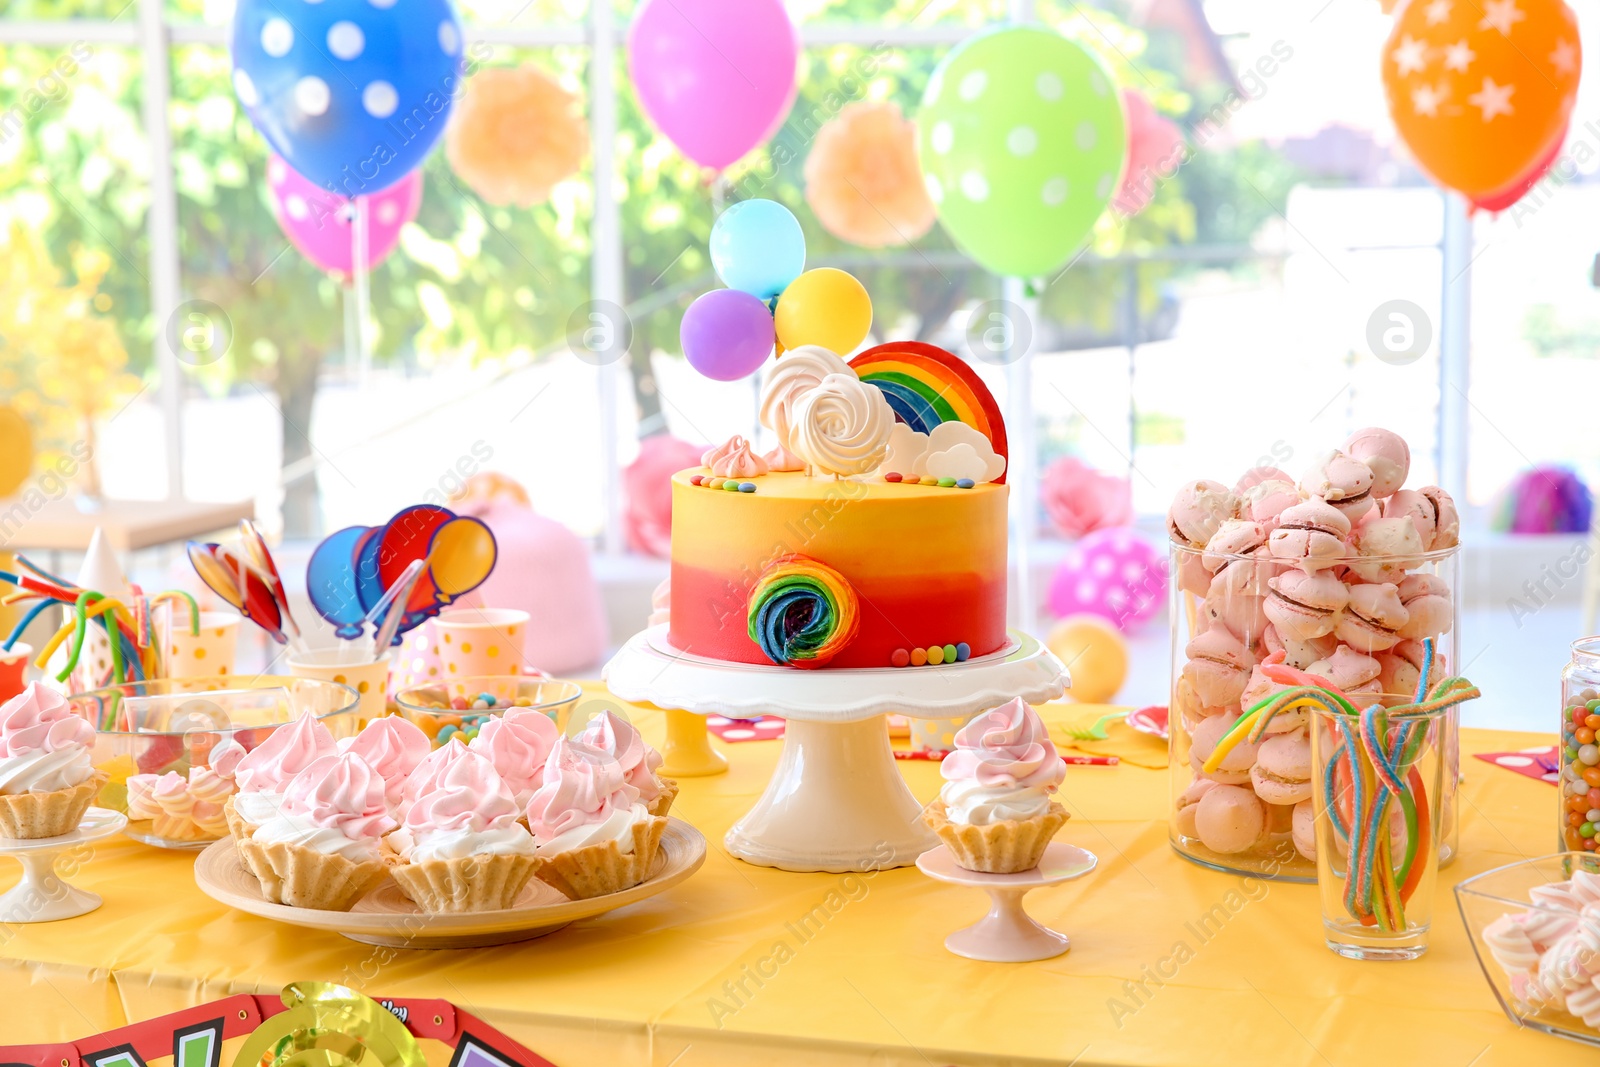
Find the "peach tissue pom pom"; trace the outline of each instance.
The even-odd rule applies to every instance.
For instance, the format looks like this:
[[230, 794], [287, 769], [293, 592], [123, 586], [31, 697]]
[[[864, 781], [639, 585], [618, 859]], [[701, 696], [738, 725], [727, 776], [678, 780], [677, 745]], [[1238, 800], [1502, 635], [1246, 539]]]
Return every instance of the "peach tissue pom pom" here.
[[527, 208], [546, 201], [554, 186], [578, 172], [589, 149], [588, 133], [575, 95], [562, 88], [555, 78], [536, 66], [482, 68], [468, 83], [446, 135], [446, 155], [453, 170], [489, 204]]
[[852, 103], [820, 129], [805, 165], [806, 199], [822, 226], [831, 234], [851, 244], [871, 248], [905, 245], [928, 233], [935, 221], [935, 210], [925, 186], [918, 159], [915, 123], [904, 118], [898, 106], [892, 103]]

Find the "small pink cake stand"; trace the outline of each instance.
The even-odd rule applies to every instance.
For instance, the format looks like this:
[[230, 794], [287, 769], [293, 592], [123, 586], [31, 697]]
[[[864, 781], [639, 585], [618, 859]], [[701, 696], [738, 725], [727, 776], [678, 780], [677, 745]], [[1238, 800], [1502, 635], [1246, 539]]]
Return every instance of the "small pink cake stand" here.
[[947, 950], [973, 960], [1008, 963], [1049, 959], [1066, 953], [1071, 946], [1068, 936], [1042, 926], [1026, 914], [1022, 898], [1032, 890], [1076, 879], [1091, 872], [1098, 863], [1096, 855], [1070, 844], [1055, 841], [1048, 846], [1038, 867], [1014, 874], [991, 874], [969, 871], [959, 866], [944, 844], [920, 855], [915, 863], [922, 872], [937, 881], [986, 890], [992, 899], [989, 913], [973, 925], [949, 934], [944, 943]]

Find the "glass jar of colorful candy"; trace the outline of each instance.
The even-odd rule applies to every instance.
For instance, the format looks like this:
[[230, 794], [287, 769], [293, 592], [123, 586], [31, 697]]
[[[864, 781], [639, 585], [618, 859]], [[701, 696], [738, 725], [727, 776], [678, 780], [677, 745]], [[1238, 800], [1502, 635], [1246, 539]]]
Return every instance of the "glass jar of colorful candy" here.
[[1596, 852], [1600, 825], [1600, 742], [1596, 739], [1600, 726], [1600, 637], [1588, 637], [1572, 643], [1570, 661], [1562, 676], [1563, 708], [1557, 757], [1560, 767], [1561, 781], [1558, 837], [1560, 849]]

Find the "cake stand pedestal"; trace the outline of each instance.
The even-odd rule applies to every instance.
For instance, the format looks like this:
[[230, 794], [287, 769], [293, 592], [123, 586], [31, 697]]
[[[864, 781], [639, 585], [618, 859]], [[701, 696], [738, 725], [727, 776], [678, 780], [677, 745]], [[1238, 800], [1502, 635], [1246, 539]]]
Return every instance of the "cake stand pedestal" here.
[[86, 812], [78, 828], [68, 834], [42, 839], [0, 839], [0, 856], [12, 856], [20, 862], [23, 872], [21, 881], [0, 897], [0, 923], [11, 924], [45, 922], [76, 917], [97, 909], [103, 902], [99, 895], [69, 886], [55, 871], [58, 860], [68, 853], [79, 854], [79, 862], [93, 855], [89, 843], [120, 833], [128, 822], [125, 814], [91, 806]]
[[703, 716], [669, 708], [666, 712], [666, 739], [662, 750], [663, 762], [659, 773], [670, 778], [701, 777], [727, 773], [729, 760], [710, 745], [709, 732]]
[[656, 705], [671, 712], [751, 718], [770, 713], [787, 719], [784, 747], [771, 779], [756, 805], [729, 830], [724, 841], [729, 853], [754, 864], [796, 871], [868, 871], [909, 865], [938, 841], [920, 822], [921, 805], [911, 793], [894, 762], [884, 718], [890, 712], [916, 718], [954, 718], [972, 715], [1017, 697], [1035, 705], [1061, 696], [1068, 676], [1059, 660], [1032, 637], [1014, 632], [1008, 650], [967, 662], [929, 667], [803, 670], [711, 660], [674, 649], [663, 624], [633, 636], [606, 667], [602, 677], [616, 698]]
[[1097, 866], [1097, 857], [1083, 849], [1061, 842], [1050, 843], [1037, 867], [1013, 874], [991, 874], [969, 871], [958, 865], [946, 846], [941, 845], [917, 858], [917, 867], [930, 878], [951, 884], [987, 890], [992, 901], [989, 913], [973, 925], [949, 934], [944, 943], [948, 950], [963, 957], [988, 962], [1025, 962], [1052, 958], [1066, 953], [1071, 945], [1067, 935], [1045, 928], [1026, 914], [1022, 898], [1033, 889], [1054, 885], [1086, 875]]

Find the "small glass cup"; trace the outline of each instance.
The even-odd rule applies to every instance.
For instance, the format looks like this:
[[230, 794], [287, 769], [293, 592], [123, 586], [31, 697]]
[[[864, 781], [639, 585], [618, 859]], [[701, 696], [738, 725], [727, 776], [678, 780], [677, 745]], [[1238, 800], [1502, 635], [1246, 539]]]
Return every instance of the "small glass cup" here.
[[[1317, 875], [1326, 943], [1332, 951], [1347, 958], [1367, 960], [1412, 960], [1426, 952], [1440, 855], [1442, 799], [1447, 787], [1448, 739], [1451, 710], [1390, 712], [1381, 708], [1358, 716], [1320, 707], [1312, 708], [1313, 816], [1316, 841]], [[1379, 743], [1378, 759], [1363, 741], [1362, 719], [1372, 715], [1370, 735]]]

